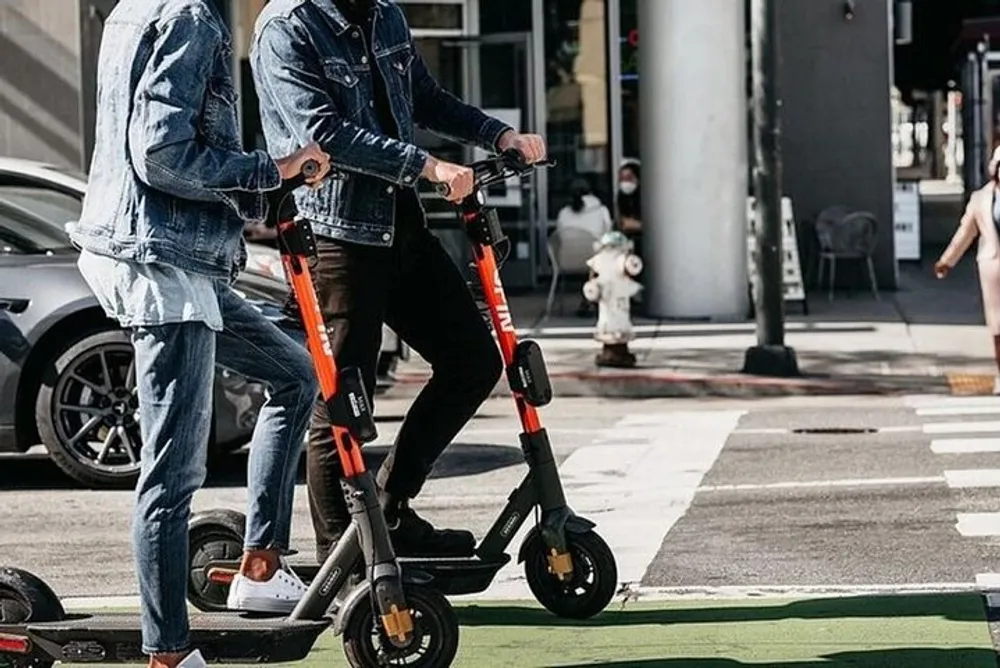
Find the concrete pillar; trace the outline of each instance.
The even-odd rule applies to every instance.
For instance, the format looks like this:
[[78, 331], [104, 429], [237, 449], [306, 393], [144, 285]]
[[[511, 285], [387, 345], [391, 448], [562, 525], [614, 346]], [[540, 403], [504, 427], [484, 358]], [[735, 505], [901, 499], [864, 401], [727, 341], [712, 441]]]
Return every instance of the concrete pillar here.
[[746, 214], [748, 124], [747, 119], [744, 3], [731, 0], [639, 0], [640, 52], [640, 122], [642, 145], [643, 236], [645, 303], [650, 314], [658, 317], [744, 319], [748, 306]]

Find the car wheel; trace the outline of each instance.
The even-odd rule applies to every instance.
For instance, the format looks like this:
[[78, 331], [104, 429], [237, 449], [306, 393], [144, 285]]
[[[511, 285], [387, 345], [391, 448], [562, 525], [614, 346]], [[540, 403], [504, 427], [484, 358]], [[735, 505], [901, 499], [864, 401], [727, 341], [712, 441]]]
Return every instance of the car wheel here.
[[133, 488], [139, 476], [141, 441], [138, 420], [138, 400], [135, 381], [134, 350], [125, 331], [113, 330], [88, 334], [57, 353], [43, 378], [37, 397], [35, 414], [39, 435], [53, 462], [69, 476], [90, 488]]

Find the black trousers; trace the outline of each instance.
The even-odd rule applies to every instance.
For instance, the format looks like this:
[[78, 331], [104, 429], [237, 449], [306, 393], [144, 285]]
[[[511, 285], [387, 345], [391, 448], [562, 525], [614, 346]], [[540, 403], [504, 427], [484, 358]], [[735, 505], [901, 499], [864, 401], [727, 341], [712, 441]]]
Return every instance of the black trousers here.
[[[503, 368], [499, 352], [460, 270], [412, 207], [396, 207], [409, 215], [397, 218], [395, 242], [390, 249], [318, 238], [318, 261], [311, 271], [338, 368], [357, 367], [361, 370], [369, 397], [373, 397], [383, 321], [432, 366], [432, 377], [413, 402], [401, 426], [391, 452], [378, 474], [379, 485], [391, 495], [415, 498], [443, 450], [472, 417], [499, 381]], [[310, 505], [319, 555], [326, 555], [350, 521], [339, 482], [342, 472], [323, 402], [317, 402], [310, 427], [307, 448], [307, 479]]]

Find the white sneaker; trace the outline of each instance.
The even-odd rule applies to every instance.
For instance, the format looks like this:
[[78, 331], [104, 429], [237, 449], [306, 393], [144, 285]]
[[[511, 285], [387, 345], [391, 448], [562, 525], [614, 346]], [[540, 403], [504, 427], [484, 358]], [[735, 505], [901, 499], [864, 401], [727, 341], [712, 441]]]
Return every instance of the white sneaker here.
[[304, 594], [307, 588], [298, 577], [283, 569], [278, 569], [270, 580], [263, 582], [254, 581], [240, 574], [236, 575], [232, 581], [227, 599], [227, 607], [231, 610], [251, 612], [290, 614]]
[[996, 376], [994, 384], [993, 393], [995, 395], [1000, 395], [1000, 376]]
[[194, 650], [185, 657], [177, 666], [177, 668], [207, 668], [207, 664], [199, 650]]

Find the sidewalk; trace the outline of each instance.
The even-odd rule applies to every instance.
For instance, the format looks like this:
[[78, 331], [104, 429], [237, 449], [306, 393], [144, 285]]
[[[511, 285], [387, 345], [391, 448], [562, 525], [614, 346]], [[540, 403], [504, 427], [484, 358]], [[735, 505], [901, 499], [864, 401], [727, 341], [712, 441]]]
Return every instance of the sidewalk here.
[[[658, 397], [689, 396], [748, 396], [796, 394], [935, 393], [985, 394], [992, 391], [994, 370], [992, 342], [984, 326], [974, 261], [968, 256], [944, 282], [932, 277], [930, 260], [900, 267], [900, 290], [883, 293], [879, 302], [866, 289], [853, 293], [838, 292], [831, 303], [823, 291], [810, 294], [809, 315], [801, 315], [798, 304], [789, 305], [786, 342], [796, 350], [803, 377], [795, 379], [762, 378], [740, 374], [745, 350], [756, 343], [755, 324], [751, 321], [726, 323], [635, 320], [638, 338], [630, 345], [640, 364], [635, 370], [598, 369], [593, 362], [600, 345], [592, 338], [593, 319], [553, 316], [538, 330], [521, 329], [521, 335], [537, 339], [542, 346], [557, 396]], [[428, 366], [417, 354], [399, 367], [397, 384], [389, 391], [391, 396], [414, 395], [429, 375]], [[525, 329], [538, 320], [544, 306], [544, 294], [510, 297], [515, 322]], [[576, 295], [566, 295], [567, 312], [575, 306]], [[504, 380], [497, 387], [498, 394], [507, 392]]]

